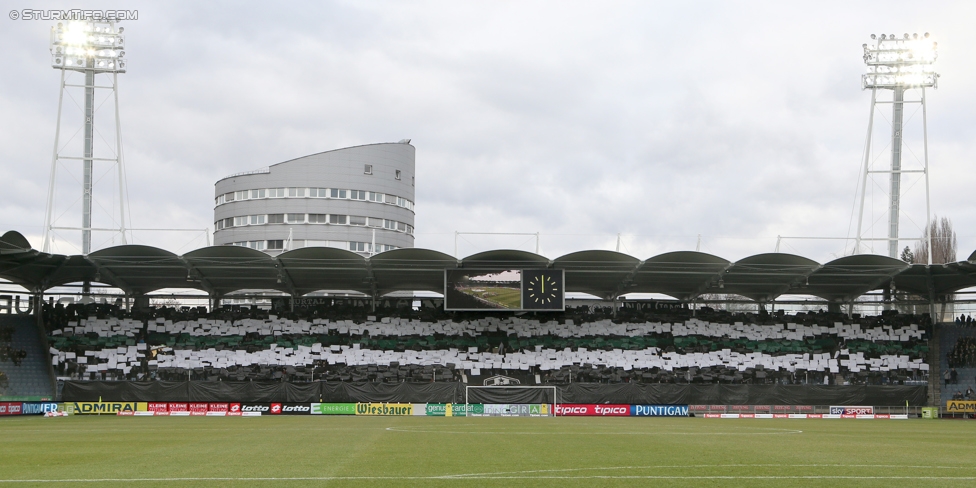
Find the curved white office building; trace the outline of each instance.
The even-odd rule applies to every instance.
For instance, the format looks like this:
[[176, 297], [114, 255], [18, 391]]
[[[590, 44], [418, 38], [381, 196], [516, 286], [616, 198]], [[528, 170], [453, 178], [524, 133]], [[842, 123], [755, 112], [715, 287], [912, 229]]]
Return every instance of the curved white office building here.
[[396, 143], [386, 143], [358, 146], [319, 153], [276, 164], [264, 169], [223, 178], [215, 183], [215, 245], [240, 245], [274, 254], [298, 248], [318, 246], [340, 248], [367, 255], [398, 248], [414, 247], [415, 148], [407, 140]]

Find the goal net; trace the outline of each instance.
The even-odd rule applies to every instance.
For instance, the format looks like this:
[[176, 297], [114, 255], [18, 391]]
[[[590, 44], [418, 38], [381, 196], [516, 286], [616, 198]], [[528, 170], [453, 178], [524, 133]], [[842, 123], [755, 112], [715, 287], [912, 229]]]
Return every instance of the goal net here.
[[471, 413], [470, 404], [480, 404], [484, 406], [482, 415], [487, 416], [555, 416], [555, 407], [559, 404], [558, 389], [554, 386], [491, 385], [493, 386], [465, 386], [465, 410]]

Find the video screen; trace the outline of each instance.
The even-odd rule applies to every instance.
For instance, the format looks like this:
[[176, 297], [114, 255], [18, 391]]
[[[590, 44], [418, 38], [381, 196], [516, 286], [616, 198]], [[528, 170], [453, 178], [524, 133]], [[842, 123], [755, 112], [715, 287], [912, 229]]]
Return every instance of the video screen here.
[[445, 310], [520, 310], [522, 306], [522, 271], [517, 269], [505, 270], [462, 270], [446, 270], [445, 277]]
[[469, 269], [445, 270], [445, 311], [478, 311], [485, 310], [508, 311], [563, 311], [565, 307], [564, 275], [563, 270], [543, 269], [473, 270]]

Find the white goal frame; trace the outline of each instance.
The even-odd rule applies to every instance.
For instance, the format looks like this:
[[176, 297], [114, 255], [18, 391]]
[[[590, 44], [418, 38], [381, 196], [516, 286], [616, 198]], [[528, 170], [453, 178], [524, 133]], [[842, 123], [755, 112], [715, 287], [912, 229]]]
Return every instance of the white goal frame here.
[[465, 394], [464, 401], [466, 416], [469, 411], [469, 390], [472, 389], [551, 389], [553, 402], [550, 416], [556, 416], [556, 405], [560, 404], [558, 397], [558, 388], [555, 386], [546, 386], [508, 385], [465, 385]]

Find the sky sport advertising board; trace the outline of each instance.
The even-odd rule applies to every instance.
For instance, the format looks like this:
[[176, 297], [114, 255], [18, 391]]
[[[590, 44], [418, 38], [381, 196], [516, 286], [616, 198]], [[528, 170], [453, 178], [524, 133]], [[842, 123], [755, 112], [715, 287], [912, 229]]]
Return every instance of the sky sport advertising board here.
[[873, 406], [830, 406], [829, 411], [829, 415], [874, 415], [874, 410]]
[[501, 270], [453, 269], [445, 271], [444, 308], [449, 311], [563, 311], [565, 307], [564, 285], [565, 281], [563, 270], [547, 269], [515, 269]]

